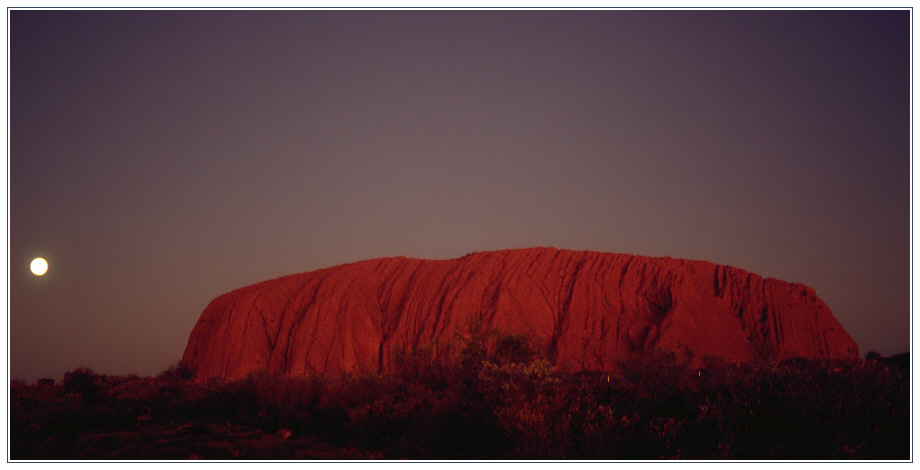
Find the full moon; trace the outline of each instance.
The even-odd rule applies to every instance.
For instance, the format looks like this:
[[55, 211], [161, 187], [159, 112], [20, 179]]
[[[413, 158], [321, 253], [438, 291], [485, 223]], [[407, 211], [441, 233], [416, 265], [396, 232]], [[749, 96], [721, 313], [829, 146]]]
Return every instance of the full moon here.
[[48, 268], [48, 264], [46, 260], [42, 258], [37, 258], [32, 261], [30, 266], [32, 273], [38, 276], [45, 274]]

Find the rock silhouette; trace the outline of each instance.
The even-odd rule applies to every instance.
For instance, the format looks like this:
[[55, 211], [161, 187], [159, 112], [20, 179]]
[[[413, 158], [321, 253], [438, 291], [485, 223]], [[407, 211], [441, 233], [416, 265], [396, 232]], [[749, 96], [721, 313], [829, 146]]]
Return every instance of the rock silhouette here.
[[201, 379], [216, 377], [236, 380], [257, 369], [290, 376], [383, 373], [394, 372], [397, 354], [418, 350], [441, 357], [457, 355], [464, 340], [474, 333], [471, 324], [484, 331], [526, 338], [562, 371], [611, 370], [629, 356], [664, 349], [695, 358], [713, 356], [737, 362], [794, 358], [858, 358], [858, 346], [810, 287], [767, 278], [740, 269], [701, 261], [543, 248], [479, 252], [452, 260], [425, 260], [400, 257], [375, 259], [270, 280], [227, 293], [210, 302], [192, 331], [182, 361]]

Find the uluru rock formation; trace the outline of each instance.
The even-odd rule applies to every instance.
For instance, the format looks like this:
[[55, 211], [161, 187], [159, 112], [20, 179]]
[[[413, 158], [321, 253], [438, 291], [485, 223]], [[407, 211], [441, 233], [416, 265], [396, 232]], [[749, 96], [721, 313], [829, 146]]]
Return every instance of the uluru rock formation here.
[[210, 302], [192, 331], [182, 361], [201, 379], [215, 378], [238, 379], [257, 369], [285, 375], [392, 373], [397, 353], [422, 349], [441, 356], [458, 353], [457, 344], [470, 334], [471, 324], [505, 335], [523, 335], [561, 370], [610, 370], [632, 355], [665, 349], [700, 358], [710, 355], [742, 363], [755, 359], [779, 360], [796, 357], [857, 359], [859, 347], [809, 286], [764, 278], [741, 269], [701, 261], [543, 248], [474, 253], [452, 260], [425, 260], [400, 257], [375, 259], [270, 280], [227, 293]]

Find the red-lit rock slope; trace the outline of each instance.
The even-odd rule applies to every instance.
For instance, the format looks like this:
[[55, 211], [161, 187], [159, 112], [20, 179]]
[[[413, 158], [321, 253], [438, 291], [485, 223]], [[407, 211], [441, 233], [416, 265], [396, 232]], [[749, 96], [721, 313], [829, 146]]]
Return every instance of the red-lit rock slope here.
[[537, 248], [477, 253], [453, 260], [424, 260], [399, 257], [375, 259], [270, 280], [221, 295], [208, 305], [190, 335], [182, 363], [195, 369], [199, 380], [214, 377], [237, 379], [258, 368], [285, 375], [386, 373], [393, 370], [395, 354], [424, 348], [437, 354], [456, 354], [475, 321], [487, 331], [526, 336], [562, 370], [609, 370], [630, 355], [663, 348], [700, 358], [710, 355], [741, 362], [757, 358], [780, 359], [795, 357], [858, 358], [858, 347], [811, 288], [759, 276], [743, 270], [705, 262], [604, 253]]

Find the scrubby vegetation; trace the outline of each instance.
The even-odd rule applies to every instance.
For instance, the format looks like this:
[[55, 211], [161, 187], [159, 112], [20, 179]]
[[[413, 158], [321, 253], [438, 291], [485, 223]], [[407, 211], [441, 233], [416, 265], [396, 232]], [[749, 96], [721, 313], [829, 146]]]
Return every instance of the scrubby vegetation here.
[[395, 375], [334, 378], [289, 378], [254, 372], [241, 381], [196, 383], [190, 371], [177, 367], [154, 377], [112, 377], [81, 369], [68, 373], [60, 384], [46, 379], [31, 385], [13, 381], [10, 392], [10, 454], [12, 459], [636, 459], [910, 459], [910, 404], [907, 356], [859, 361], [798, 360], [737, 366], [716, 361], [694, 369], [667, 353], [629, 359], [616, 372], [561, 374], [521, 337], [501, 337], [485, 348], [471, 340], [458, 361], [434, 361], [429, 354], [407, 352], [401, 355], [401, 372]]

